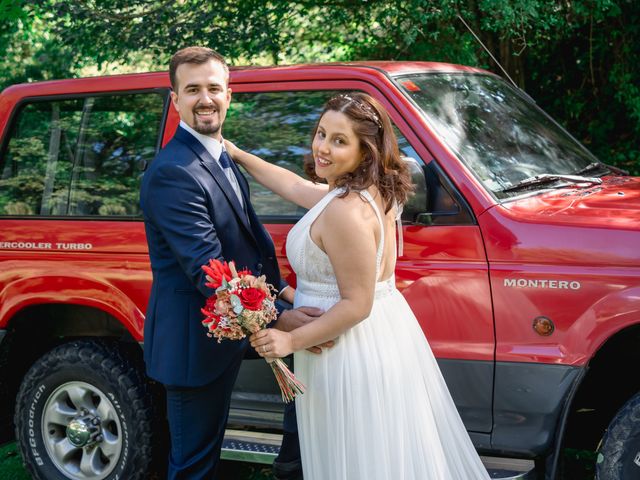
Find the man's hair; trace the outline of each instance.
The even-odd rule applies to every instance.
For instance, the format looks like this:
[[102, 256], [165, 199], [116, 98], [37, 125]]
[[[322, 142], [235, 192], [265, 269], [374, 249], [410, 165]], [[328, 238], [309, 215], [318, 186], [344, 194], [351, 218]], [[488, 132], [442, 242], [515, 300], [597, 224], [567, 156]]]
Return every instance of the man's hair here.
[[216, 61], [222, 65], [225, 72], [227, 86], [229, 81], [229, 70], [225, 58], [220, 54], [214, 50], [206, 47], [193, 46], [181, 49], [173, 55], [170, 61], [169, 72], [172, 89], [175, 91], [177, 87], [176, 71], [180, 65], [186, 63], [200, 65], [212, 60]]

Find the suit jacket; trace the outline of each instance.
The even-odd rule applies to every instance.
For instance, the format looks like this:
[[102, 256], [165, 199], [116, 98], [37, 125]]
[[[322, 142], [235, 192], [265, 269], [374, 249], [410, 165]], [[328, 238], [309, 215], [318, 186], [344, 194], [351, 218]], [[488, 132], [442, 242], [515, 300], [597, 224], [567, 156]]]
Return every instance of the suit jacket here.
[[206, 330], [201, 323], [203, 316], [200, 310], [213, 291], [205, 286], [205, 274], [200, 268], [212, 258], [229, 261], [234, 260], [238, 268], [248, 268], [255, 274], [265, 274], [268, 282], [279, 289], [285, 285], [281, 280], [272, 240], [258, 219], [250, 202], [248, 183], [233, 163], [232, 168], [238, 179], [245, 205], [245, 212], [223, 171], [200, 142], [183, 128], [178, 128], [174, 137], [158, 154], [145, 173], [142, 182], [140, 200], [144, 217], [153, 281], [144, 327], [144, 356], [148, 375], [166, 385], [179, 386], [201, 386], [218, 378], [233, 360], [244, 355], [249, 341], [223, 341], [219, 343], [206, 335]]

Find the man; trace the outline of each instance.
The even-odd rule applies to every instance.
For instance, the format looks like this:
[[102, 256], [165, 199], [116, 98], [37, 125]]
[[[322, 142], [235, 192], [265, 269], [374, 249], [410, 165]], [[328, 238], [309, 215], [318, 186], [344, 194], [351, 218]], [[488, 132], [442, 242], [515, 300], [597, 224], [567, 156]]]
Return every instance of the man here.
[[[177, 52], [170, 61], [171, 98], [181, 120], [174, 137], [157, 156], [144, 174], [140, 199], [143, 212], [153, 275], [153, 283], [145, 322], [144, 355], [148, 375], [165, 385], [167, 396], [167, 409], [171, 440], [168, 479], [214, 478], [227, 420], [232, 388], [248, 344], [247, 340], [218, 343], [207, 337], [200, 310], [213, 291], [207, 288], [201, 266], [212, 258], [234, 260], [239, 268], [249, 268], [253, 273], [266, 275], [268, 282], [280, 289], [280, 297], [292, 301], [292, 290], [281, 280], [272, 241], [257, 217], [250, 202], [247, 182], [224, 150], [221, 130], [231, 98], [228, 68], [223, 57], [210, 48], [190, 47]], [[287, 418], [284, 429], [295, 435], [283, 444], [284, 471], [292, 473], [299, 464], [295, 419]], [[305, 308], [283, 312], [278, 320], [278, 328], [290, 329], [313, 319], [321, 311]], [[295, 411], [288, 409], [288, 418]]]

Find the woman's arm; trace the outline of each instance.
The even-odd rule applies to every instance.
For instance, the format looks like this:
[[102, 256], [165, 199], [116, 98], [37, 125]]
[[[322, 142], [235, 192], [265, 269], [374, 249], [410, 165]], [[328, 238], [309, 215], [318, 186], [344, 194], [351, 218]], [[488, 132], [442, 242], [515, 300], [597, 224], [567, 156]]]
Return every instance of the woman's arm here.
[[278, 195], [304, 208], [311, 209], [328, 191], [328, 186], [323, 184], [315, 184], [286, 169], [265, 161], [260, 158], [237, 147], [231, 142], [225, 139], [225, 147], [232, 159], [244, 167], [252, 177], [261, 184]]
[[[336, 276], [341, 298], [338, 302], [318, 319], [290, 332], [270, 331], [261, 331], [251, 336], [251, 343], [262, 356], [283, 357], [294, 351], [300, 350], [332, 340], [367, 317], [372, 307], [376, 280], [376, 257], [377, 247], [376, 228], [378, 224], [375, 213], [367, 203], [362, 201], [356, 192], [345, 198], [333, 200], [314, 224], [314, 229], [320, 233], [321, 247], [328, 254]], [[264, 344], [269, 349], [266, 355], [260, 349]]]

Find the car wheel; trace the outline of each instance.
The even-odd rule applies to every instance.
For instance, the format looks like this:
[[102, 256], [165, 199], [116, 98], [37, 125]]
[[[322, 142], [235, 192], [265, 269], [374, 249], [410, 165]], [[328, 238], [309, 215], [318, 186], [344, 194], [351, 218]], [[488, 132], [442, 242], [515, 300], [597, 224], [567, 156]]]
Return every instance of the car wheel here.
[[640, 478], [640, 391], [630, 399], [617, 413], [609, 425], [601, 442], [598, 451], [596, 470], [598, 480], [634, 480]]
[[30, 474], [36, 479], [108, 480], [141, 478], [148, 471], [152, 447], [152, 403], [145, 380], [139, 370], [123, 356], [115, 344], [108, 344], [99, 340], [79, 340], [62, 345], [52, 350], [35, 362], [24, 378], [18, 393], [15, 416], [16, 434], [24, 463]]

